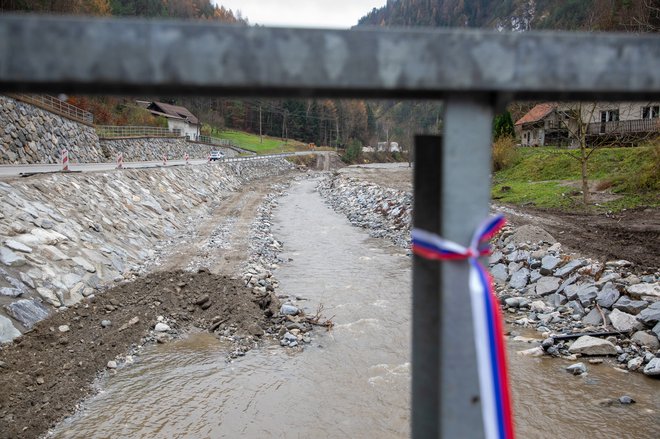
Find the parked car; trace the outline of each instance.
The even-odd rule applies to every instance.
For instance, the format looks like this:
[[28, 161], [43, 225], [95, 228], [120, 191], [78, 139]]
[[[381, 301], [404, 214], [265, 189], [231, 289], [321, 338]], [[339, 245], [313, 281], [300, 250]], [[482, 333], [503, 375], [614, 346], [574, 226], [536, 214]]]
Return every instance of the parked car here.
[[222, 160], [224, 157], [224, 153], [219, 151], [211, 151], [210, 155], [210, 159], [211, 161]]

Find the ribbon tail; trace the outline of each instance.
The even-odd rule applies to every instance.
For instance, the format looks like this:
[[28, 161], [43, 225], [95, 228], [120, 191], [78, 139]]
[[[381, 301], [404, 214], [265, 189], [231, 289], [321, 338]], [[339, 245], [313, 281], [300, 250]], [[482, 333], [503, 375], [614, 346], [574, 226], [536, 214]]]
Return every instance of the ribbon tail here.
[[474, 340], [477, 354], [478, 370], [485, 437], [489, 439], [513, 439], [514, 435], [505, 348], [502, 336], [502, 326], [498, 303], [492, 289], [492, 283], [489, 275], [483, 266], [475, 259], [471, 259], [469, 285], [473, 320]]

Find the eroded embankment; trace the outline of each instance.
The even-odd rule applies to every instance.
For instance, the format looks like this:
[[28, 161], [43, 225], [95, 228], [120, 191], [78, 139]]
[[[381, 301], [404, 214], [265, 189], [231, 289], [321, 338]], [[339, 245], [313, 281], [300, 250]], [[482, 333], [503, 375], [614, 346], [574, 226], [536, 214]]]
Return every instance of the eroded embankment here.
[[[600, 261], [565, 251], [557, 240], [540, 227], [529, 225], [521, 227], [510, 225], [493, 241], [494, 252], [490, 259], [491, 272], [497, 283], [497, 291], [506, 312], [507, 321], [515, 326], [534, 328], [540, 336], [527, 340], [534, 345], [525, 355], [541, 356], [546, 355], [576, 360], [581, 356], [611, 357], [613, 366], [624, 371], [640, 371], [649, 376], [660, 376], [660, 271], [635, 267], [631, 262], [622, 260]], [[411, 193], [384, 188], [374, 184], [340, 174], [321, 183], [318, 190], [336, 210], [343, 212], [354, 225], [367, 228], [372, 236], [386, 237], [401, 246], [408, 247], [411, 215]], [[575, 370], [586, 371], [586, 366], [582, 365]]]
[[77, 406], [78, 401], [92, 391], [90, 385], [97, 372], [107, 367], [109, 371], [132, 362], [131, 353], [136, 353], [142, 344], [155, 341], [166, 342], [172, 334], [193, 326], [205, 330], [218, 331], [234, 339], [236, 349], [249, 349], [261, 337], [272, 331], [273, 322], [263, 312], [270, 309], [270, 316], [277, 312], [277, 302], [267, 301], [246, 289], [242, 281], [203, 271], [194, 273], [180, 271], [155, 273], [115, 287], [82, 303], [56, 313], [48, 319], [36, 324], [30, 332], [0, 350], [0, 438], [35, 437], [44, 432], [63, 416], [72, 412]]
[[128, 280], [145, 271], [144, 266], [156, 256], [162, 245], [175, 242], [187, 233], [189, 224], [205, 213], [208, 205], [251, 181], [288, 171], [293, 166], [285, 160], [273, 159], [210, 165], [170, 167], [156, 170], [129, 170], [83, 174], [55, 174], [0, 181], [0, 342], [10, 341], [48, 315], [54, 307], [71, 306], [117, 282]]

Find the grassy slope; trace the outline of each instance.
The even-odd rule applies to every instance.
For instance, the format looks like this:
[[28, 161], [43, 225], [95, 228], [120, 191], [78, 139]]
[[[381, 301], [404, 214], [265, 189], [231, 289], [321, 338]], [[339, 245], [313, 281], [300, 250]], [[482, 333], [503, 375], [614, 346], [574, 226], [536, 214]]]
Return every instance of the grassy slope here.
[[289, 139], [286, 144], [281, 139], [267, 136], [263, 136], [263, 144], [260, 140], [260, 136], [246, 132], [229, 130], [221, 131], [214, 130], [212, 136], [233, 141], [240, 147], [249, 150], [262, 154], [307, 150], [307, 145], [301, 142], [295, 140]]
[[[574, 185], [569, 184], [574, 181], [580, 182], [580, 163], [564, 151], [553, 148], [520, 148], [515, 165], [494, 174], [493, 198], [503, 202], [518, 204], [531, 204], [541, 207], [568, 209], [580, 206], [581, 196]], [[608, 210], [617, 210], [643, 206], [660, 207], [660, 178], [657, 167], [659, 146], [631, 148], [603, 148], [595, 151], [587, 163], [590, 183], [597, 182], [597, 186], [608, 187], [611, 192], [621, 196], [619, 199], [602, 203], [599, 207]]]

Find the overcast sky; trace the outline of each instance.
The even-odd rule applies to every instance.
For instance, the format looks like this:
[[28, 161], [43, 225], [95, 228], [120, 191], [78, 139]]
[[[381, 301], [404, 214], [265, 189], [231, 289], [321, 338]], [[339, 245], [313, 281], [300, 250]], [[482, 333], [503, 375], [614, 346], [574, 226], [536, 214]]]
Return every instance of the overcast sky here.
[[273, 26], [313, 27], [330, 28], [348, 28], [357, 24], [358, 20], [369, 12], [375, 7], [385, 6], [386, 0], [214, 0], [215, 3], [230, 9], [235, 13], [240, 10], [243, 16], [248, 18], [250, 24]]

